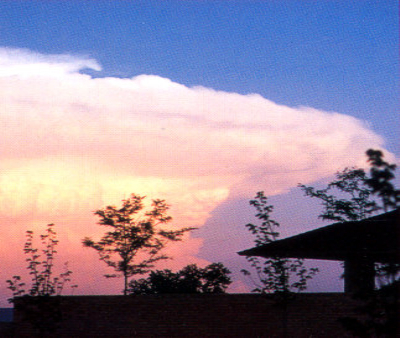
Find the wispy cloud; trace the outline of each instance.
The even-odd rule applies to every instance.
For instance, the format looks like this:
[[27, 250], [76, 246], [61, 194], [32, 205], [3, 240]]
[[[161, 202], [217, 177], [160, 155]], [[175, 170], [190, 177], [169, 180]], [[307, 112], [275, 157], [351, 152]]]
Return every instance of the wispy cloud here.
[[0, 48], [0, 76], [18, 76], [24, 78], [35, 76], [40, 76], [49, 77], [58, 76], [79, 71], [83, 69], [90, 69], [100, 71], [101, 67], [96, 60], [86, 57], [73, 56], [65, 54], [55, 55], [45, 55], [38, 53], [25, 49], [4, 48]]

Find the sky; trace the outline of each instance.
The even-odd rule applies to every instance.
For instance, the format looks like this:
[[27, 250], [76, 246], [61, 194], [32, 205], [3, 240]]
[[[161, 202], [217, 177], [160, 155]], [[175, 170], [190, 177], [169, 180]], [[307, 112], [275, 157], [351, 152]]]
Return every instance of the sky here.
[[[282, 237], [313, 229], [324, 224], [317, 219], [319, 208], [296, 188], [299, 183], [314, 185], [329, 182], [335, 172], [349, 166], [365, 167], [365, 151], [370, 148], [383, 150], [388, 161], [398, 162], [400, 152], [397, 134], [398, 126], [399, 23], [397, 1], [288, 1], [4, 1], [0, 2], [0, 231], [0, 306], [7, 306], [6, 299], [11, 296], [4, 280], [26, 273], [23, 248], [25, 230], [32, 230], [38, 235], [44, 232], [46, 224], [55, 222], [60, 241], [57, 262], [68, 261], [77, 287], [74, 294], [110, 294], [122, 291], [122, 280], [107, 280], [102, 275], [109, 272], [91, 249], [82, 247], [81, 240], [88, 235], [98, 240], [105, 229], [99, 226], [93, 212], [110, 204], [118, 205], [132, 193], [165, 199], [171, 206], [172, 225], [199, 227], [181, 243], [171, 245], [166, 252], [175, 258], [161, 266], [175, 270], [193, 262], [201, 265], [221, 261], [231, 269], [234, 279], [230, 292], [248, 292], [253, 286], [239, 272], [247, 263], [235, 253], [254, 245], [244, 225], [255, 220], [247, 201], [262, 189], [274, 204], [276, 218], [281, 224]], [[338, 263], [323, 263], [321, 275], [310, 283], [310, 291], [336, 291], [342, 288]]]

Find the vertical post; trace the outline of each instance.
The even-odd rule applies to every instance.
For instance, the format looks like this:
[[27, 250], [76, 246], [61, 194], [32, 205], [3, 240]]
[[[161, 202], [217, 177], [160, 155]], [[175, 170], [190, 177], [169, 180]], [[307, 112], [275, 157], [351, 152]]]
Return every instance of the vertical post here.
[[344, 262], [344, 289], [345, 293], [367, 293], [372, 292], [375, 288], [375, 273], [374, 262], [371, 261], [364, 258], [352, 258]]

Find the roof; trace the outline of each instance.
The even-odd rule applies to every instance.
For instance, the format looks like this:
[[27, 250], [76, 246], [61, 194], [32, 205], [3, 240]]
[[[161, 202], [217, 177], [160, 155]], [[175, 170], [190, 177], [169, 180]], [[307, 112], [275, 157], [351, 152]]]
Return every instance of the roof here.
[[371, 261], [383, 263], [400, 263], [400, 256], [398, 248], [400, 242], [399, 238], [400, 230], [400, 209], [395, 210], [359, 221], [355, 221], [333, 224], [311, 231], [239, 252], [238, 255], [249, 256], [276, 257], [333, 260], [343, 261], [354, 258], [366, 258]]

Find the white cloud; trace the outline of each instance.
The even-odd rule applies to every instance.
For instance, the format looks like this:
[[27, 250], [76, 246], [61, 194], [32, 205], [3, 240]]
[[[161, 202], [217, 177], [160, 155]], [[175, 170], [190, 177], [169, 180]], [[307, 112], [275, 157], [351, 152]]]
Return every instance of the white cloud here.
[[35, 53], [26, 49], [17, 49], [0, 47], [0, 77], [13, 76], [18, 76], [24, 78], [33, 77], [56, 77], [65, 74], [71, 74], [84, 69], [92, 69], [98, 71], [102, 70], [96, 60], [90, 58], [73, 56], [65, 54], [55, 55], [44, 55], [39, 53]]
[[[210, 204], [230, 194], [249, 196], [262, 187], [269, 194], [275, 194], [286, 190], [301, 182], [307, 183], [328, 176], [337, 170], [350, 165], [364, 165], [364, 151], [370, 147], [383, 147], [383, 140], [361, 121], [346, 115], [304, 107], [294, 108], [276, 104], [256, 94], [246, 95], [222, 92], [202, 87], [191, 88], [154, 75], [142, 75], [131, 79], [109, 78], [94, 78], [78, 73], [82, 67], [101, 68], [95, 60], [65, 55], [43, 55], [25, 50], [4, 49], [0, 50], [0, 85], [3, 89], [0, 93], [0, 119], [3, 129], [0, 136], [2, 165], [5, 169], [0, 173], [0, 179], [11, 187], [17, 180], [21, 195], [27, 195], [22, 189], [30, 189], [33, 199], [41, 200], [46, 196], [54, 202], [54, 196], [64, 190], [62, 202], [69, 205], [75, 205], [71, 199], [82, 199], [82, 193], [72, 195], [72, 188], [66, 188], [64, 182], [71, 186], [89, 176], [88, 191], [96, 191], [95, 186], [102, 191], [125, 191], [124, 187], [141, 190], [139, 182], [153, 182], [153, 192], [168, 195], [172, 203], [178, 201], [188, 208], [197, 209], [195, 205], [184, 203], [178, 196], [192, 194], [199, 205], [210, 196], [220, 196]], [[34, 192], [41, 186], [53, 191], [46, 194]], [[60, 185], [48, 183], [50, 179], [62, 181]], [[45, 70], [37, 76], [37, 64]], [[207, 205], [207, 212], [214, 206]], [[10, 68], [14, 75], [6, 73]]]

